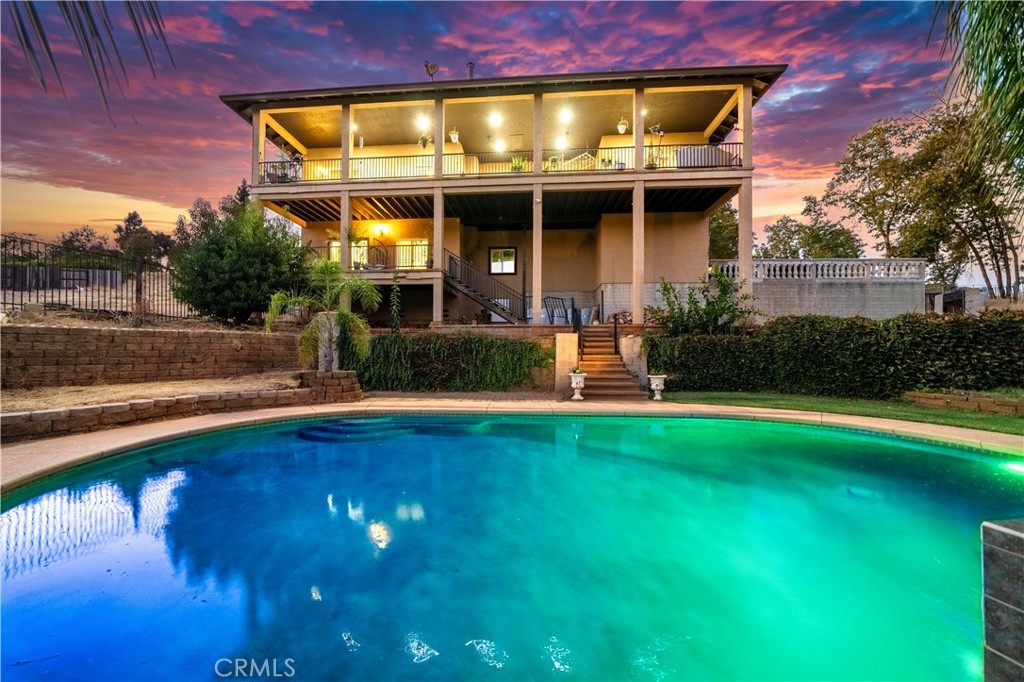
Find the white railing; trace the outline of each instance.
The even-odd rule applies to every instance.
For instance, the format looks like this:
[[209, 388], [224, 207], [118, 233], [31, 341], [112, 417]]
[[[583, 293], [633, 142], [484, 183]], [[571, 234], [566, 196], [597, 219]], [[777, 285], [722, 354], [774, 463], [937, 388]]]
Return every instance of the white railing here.
[[[753, 259], [753, 281], [776, 280], [885, 280], [926, 281], [926, 265], [924, 259]], [[733, 279], [737, 279], [739, 275], [738, 260], [711, 260], [708, 265], [721, 267], [725, 273]]]

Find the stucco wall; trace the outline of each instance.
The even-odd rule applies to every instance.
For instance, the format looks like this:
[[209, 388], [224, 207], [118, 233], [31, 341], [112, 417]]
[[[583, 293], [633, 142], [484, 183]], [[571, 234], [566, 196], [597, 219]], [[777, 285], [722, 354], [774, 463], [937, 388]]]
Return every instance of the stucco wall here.
[[2, 325], [0, 329], [0, 372], [3, 388], [70, 385], [90, 385], [98, 383], [129, 383], [213, 378], [298, 369], [295, 333], [279, 333], [108, 328], [54, 327], [23, 325]]
[[[697, 281], [707, 270], [709, 240], [707, 219], [700, 213], [676, 213], [672, 214], [646, 214], [645, 219], [645, 281], [657, 283], [662, 276], [671, 281]], [[632, 279], [632, 216], [628, 214], [610, 214], [603, 217], [597, 229], [596, 266], [595, 288], [599, 283], [630, 283]]]

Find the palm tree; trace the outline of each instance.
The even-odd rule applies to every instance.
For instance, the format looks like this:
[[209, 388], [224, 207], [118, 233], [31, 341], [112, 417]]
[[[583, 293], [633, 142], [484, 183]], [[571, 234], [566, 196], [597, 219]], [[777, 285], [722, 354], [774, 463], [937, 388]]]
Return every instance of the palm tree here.
[[319, 370], [333, 371], [337, 335], [339, 345], [343, 344], [347, 347], [338, 352], [339, 364], [352, 368], [351, 360], [364, 358], [369, 355], [370, 337], [369, 325], [364, 317], [347, 309], [346, 300], [357, 301], [365, 312], [374, 312], [381, 302], [381, 293], [373, 283], [359, 276], [346, 272], [338, 263], [325, 258], [319, 258], [311, 269], [308, 288], [300, 292], [278, 292], [272, 295], [264, 326], [269, 333], [282, 311], [288, 308], [298, 307], [313, 313], [312, 318], [300, 334], [298, 341], [299, 360], [305, 366], [311, 365], [319, 358]]
[[[1001, 159], [1006, 169], [1015, 174], [1019, 191], [1024, 190], [1024, 120], [1020, 113], [1024, 110], [1024, 3], [1011, 1], [969, 0], [951, 0], [946, 3], [947, 21], [944, 50], [952, 50], [950, 83], [958, 94], [976, 97], [982, 114], [986, 136], [1004, 140]], [[986, 154], [986, 145], [979, 143], [976, 147], [976, 154]]]
[[[110, 111], [107, 93], [113, 83], [123, 94], [123, 86], [128, 84], [128, 74], [113, 30], [117, 22], [112, 21], [108, 11], [109, 3], [79, 0], [58, 3], [62, 19], [74, 38], [91, 75], [108, 116]], [[33, 73], [43, 90], [48, 90], [40, 54], [52, 71], [61, 92], [66, 98], [66, 91], [42, 20], [37, 11], [37, 3], [30, 0], [16, 0], [6, 3], [18, 41]], [[154, 47], [163, 44], [172, 67], [174, 62], [164, 31], [165, 27], [157, 2], [143, 0], [123, 2], [133, 31], [155, 79], [156, 56]]]

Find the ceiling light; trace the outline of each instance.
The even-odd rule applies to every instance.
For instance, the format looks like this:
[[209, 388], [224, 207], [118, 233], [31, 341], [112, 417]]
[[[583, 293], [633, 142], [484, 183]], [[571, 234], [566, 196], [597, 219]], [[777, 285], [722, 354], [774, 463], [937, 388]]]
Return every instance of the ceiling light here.
[[623, 115], [617, 125], [618, 132], [621, 136], [625, 134], [629, 128], [628, 122]]
[[426, 116], [421, 114], [417, 118], [417, 123], [419, 130], [424, 131], [428, 130], [430, 122]]
[[504, 139], [499, 138], [494, 141], [493, 146], [494, 150], [498, 152], [504, 152], [506, 148], [506, 144]]
[[494, 128], [496, 128], [500, 126], [502, 122], [502, 117], [500, 113], [496, 112], [492, 112], [488, 118], [489, 125]]
[[570, 122], [572, 118], [572, 112], [567, 108], [563, 108], [559, 113], [559, 121], [564, 124], [566, 124]]

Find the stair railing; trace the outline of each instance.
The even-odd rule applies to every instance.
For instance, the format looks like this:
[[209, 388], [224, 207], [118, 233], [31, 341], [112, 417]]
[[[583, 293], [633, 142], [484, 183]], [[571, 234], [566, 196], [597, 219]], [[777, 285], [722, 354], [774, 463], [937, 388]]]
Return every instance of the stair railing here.
[[495, 306], [505, 310], [521, 319], [526, 319], [525, 299], [523, 294], [504, 284], [448, 250], [444, 248], [444, 275], [477, 292]]
[[577, 333], [578, 348], [578, 352], [582, 353], [583, 348], [582, 319], [581, 310], [576, 307], [574, 297], [570, 297], [570, 308], [571, 326], [572, 332]]

